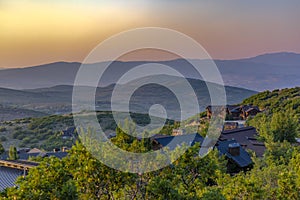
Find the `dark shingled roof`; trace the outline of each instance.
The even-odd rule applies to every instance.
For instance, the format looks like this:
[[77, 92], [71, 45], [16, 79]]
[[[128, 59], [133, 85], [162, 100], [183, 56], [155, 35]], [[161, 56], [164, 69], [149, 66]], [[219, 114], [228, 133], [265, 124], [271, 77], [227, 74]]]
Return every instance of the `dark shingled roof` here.
[[18, 169], [16, 169], [0, 166], [0, 191], [2, 191], [7, 188], [15, 186], [15, 182], [17, 178], [23, 174], [23, 171]]
[[[189, 134], [174, 136], [170, 136], [159, 138], [155, 138], [154, 140], [156, 141], [164, 147], [168, 145], [169, 149], [172, 150], [179, 146], [183, 145], [184, 143], [188, 145], [192, 146], [197, 142], [201, 144], [203, 141], [203, 137], [198, 134], [199, 133], [195, 133], [193, 134]], [[171, 143], [172, 140], [172, 145]]]
[[226, 157], [230, 159], [234, 162], [240, 167], [243, 168], [249, 166], [251, 163], [252, 165], [252, 160], [249, 154], [241, 147], [239, 147], [240, 149], [240, 153], [238, 156], [234, 156], [229, 153], [228, 148], [230, 144], [233, 144], [238, 142], [235, 140], [230, 140], [228, 141], [219, 141], [217, 146], [216, 146], [218, 150], [221, 154], [226, 156]]
[[246, 149], [249, 149], [255, 152], [258, 157], [262, 157], [264, 153], [266, 148], [265, 149], [264, 143], [257, 140], [258, 134], [255, 128], [251, 126], [247, 126], [249, 127], [245, 127], [229, 130], [223, 131], [220, 137], [221, 142], [222, 141], [226, 140], [230, 140], [234, 139]]
[[[169, 145], [170, 150], [174, 150], [176, 147], [181, 145], [184, 143], [188, 145], [190, 144], [192, 147], [197, 141], [201, 144], [203, 143], [204, 139], [204, 138], [197, 133], [193, 134], [190, 134], [174, 136], [170, 136], [155, 138], [154, 140], [156, 141], [164, 147], [168, 146]], [[240, 167], [245, 167], [249, 166], [252, 162], [250, 155], [241, 147], [240, 148], [240, 155], [238, 156], [232, 156], [228, 151], [228, 145], [230, 144], [237, 143], [237, 141], [235, 140], [230, 140], [228, 141], [219, 141], [217, 146], [216, 147], [220, 153], [230, 159], [234, 162]], [[172, 145], [171, 143], [172, 140]]]

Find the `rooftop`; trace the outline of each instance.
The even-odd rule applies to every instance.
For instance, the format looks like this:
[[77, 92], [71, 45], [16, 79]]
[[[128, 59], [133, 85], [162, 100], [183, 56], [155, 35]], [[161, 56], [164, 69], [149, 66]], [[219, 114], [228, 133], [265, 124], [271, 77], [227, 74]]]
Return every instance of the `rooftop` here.
[[15, 186], [15, 182], [18, 177], [22, 175], [23, 175], [24, 172], [22, 170], [10, 168], [8, 167], [0, 166], [0, 191], [2, 191], [6, 188]]
[[240, 145], [246, 149], [249, 149], [255, 152], [258, 157], [262, 157], [266, 149], [264, 143], [257, 140], [258, 136], [258, 134], [255, 128], [251, 126], [247, 126], [249, 127], [245, 127], [229, 130], [227, 130], [222, 132], [219, 140], [221, 141], [230, 140], [236, 140]]
[[[220, 153], [235, 162], [239, 167], [243, 168], [249, 166], [251, 163], [252, 165], [252, 160], [249, 154], [240, 146], [238, 144], [236, 140], [230, 140], [226, 141], [219, 141], [217, 146], [216, 147]], [[229, 152], [229, 147], [234, 147], [239, 148], [239, 155], [234, 156], [230, 153]]]
[[193, 134], [189, 134], [174, 136], [170, 136], [154, 138], [155, 142], [156, 141], [163, 146], [163, 147], [168, 146], [170, 150], [172, 150], [179, 146], [183, 145], [184, 143], [188, 145], [192, 146], [197, 142], [199, 142], [201, 144], [203, 141], [203, 137], [198, 134], [199, 133], [195, 133]]

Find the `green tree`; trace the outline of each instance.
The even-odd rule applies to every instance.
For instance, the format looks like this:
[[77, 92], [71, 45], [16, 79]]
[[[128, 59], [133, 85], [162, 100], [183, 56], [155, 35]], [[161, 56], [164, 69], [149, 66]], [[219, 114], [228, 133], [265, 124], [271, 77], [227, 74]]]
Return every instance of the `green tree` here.
[[289, 142], [294, 143], [295, 141], [295, 139], [298, 135], [298, 120], [295, 116], [295, 114], [291, 111], [285, 111], [287, 112], [283, 112], [275, 113], [273, 114], [270, 126], [272, 132], [274, 136], [274, 140], [275, 142], [279, 141], [282, 142], [285, 140]]
[[76, 191], [75, 181], [73, 180], [71, 175], [66, 168], [65, 162], [62, 161], [57, 158], [51, 157], [43, 160], [37, 167], [30, 169], [28, 175], [25, 177], [20, 177], [17, 182], [18, 188], [12, 188], [8, 190], [7, 195], [10, 199], [24, 199], [41, 200], [39, 199], [48, 200], [69, 200], [78, 199], [78, 195]]
[[137, 153], [147, 152], [150, 151], [152, 147], [148, 132], [144, 132], [142, 138], [133, 137], [137, 135], [137, 134], [135, 126], [133, 123], [131, 123], [126, 119], [122, 128], [120, 124], [119, 124], [116, 129], [116, 137], [112, 138], [111, 140], [113, 144], [124, 150]]
[[17, 160], [18, 158], [17, 150], [15, 146], [10, 146], [9, 151], [9, 160]]
[[222, 193], [221, 192], [220, 188], [214, 187], [207, 187], [207, 189], [202, 195], [201, 199], [206, 200], [226, 200], [226, 199]]
[[183, 155], [170, 166], [163, 169], [151, 180], [147, 186], [147, 190], [149, 195], [152, 199], [197, 199], [201, 197], [202, 193], [206, 191], [206, 187], [217, 184], [217, 181], [220, 175], [226, 171], [226, 163], [223, 157], [220, 158], [217, 151], [211, 151], [208, 155], [203, 158], [199, 157], [199, 145], [194, 145], [193, 147], [189, 148], [185, 154]]
[[0, 155], [4, 153], [5, 151], [5, 150], [3, 146], [1, 142], [0, 145]]

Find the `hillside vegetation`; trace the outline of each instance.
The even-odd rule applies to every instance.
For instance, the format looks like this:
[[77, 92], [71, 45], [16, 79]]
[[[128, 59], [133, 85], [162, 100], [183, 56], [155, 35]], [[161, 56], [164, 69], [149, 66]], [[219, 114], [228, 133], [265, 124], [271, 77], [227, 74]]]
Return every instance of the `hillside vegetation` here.
[[268, 145], [272, 146], [276, 142], [282, 142], [287, 141], [292, 143], [296, 142], [296, 138], [300, 136], [299, 132], [300, 102], [300, 87], [295, 88], [278, 90], [271, 91], [273, 92], [267, 91], [263, 92], [246, 99], [243, 103], [258, 105], [258, 106], [265, 111], [256, 116], [247, 120], [247, 124], [253, 126], [257, 128], [260, 134], [260, 138]]
[[[65, 146], [70, 147], [75, 143], [76, 138], [67, 138], [63, 139], [62, 135], [62, 131], [74, 126], [74, 123], [72, 114], [67, 114], [65, 115], [54, 115], [37, 118], [31, 118], [19, 119], [10, 121], [0, 122], [0, 140], [2, 140], [5, 148], [8, 149], [10, 145], [13, 145], [21, 148], [26, 147], [32, 148], [36, 147], [50, 151], [55, 148], [59, 148]], [[106, 111], [97, 112], [97, 117], [102, 129], [106, 133], [110, 133], [115, 132], [117, 125], [114, 119], [112, 112]], [[148, 115], [142, 114], [132, 113], [131, 116], [134, 121], [138, 124], [142, 126], [146, 125], [150, 123], [150, 119]], [[166, 120], [166, 127], [171, 126], [175, 122], [172, 120]], [[89, 116], [89, 112], [86, 112], [86, 116]]]
[[273, 91], [267, 91], [259, 93], [248, 98], [243, 101], [243, 104], [251, 104], [259, 106], [261, 110], [262, 109], [265, 110], [271, 114], [272, 113], [281, 112], [285, 112], [289, 110], [293, 110], [295, 113], [300, 114], [300, 87], [294, 87], [296, 88], [278, 90], [280, 89], [278, 89]]

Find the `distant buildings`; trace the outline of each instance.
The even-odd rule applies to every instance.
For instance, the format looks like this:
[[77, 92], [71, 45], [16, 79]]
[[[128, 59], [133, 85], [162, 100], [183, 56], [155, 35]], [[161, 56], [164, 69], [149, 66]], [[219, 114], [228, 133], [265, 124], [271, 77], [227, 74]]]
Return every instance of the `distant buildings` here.
[[[261, 112], [259, 108], [257, 106], [249, 105], [227, 105], [224, 107], [217, 107], [219, 106], [214, 107], [215, 109], [219, 108], [221, 109], [225, 109], [226, 113], [226, 117], [227, 119], [238, 120], [245, 120], [250, 116], [254, 116], [260, 112]], [[207, 117], [210, 119], [212, 115], [213, 110], [212, 106], [208, 106], [206, 107]]]
[[63, 130], [62, 133], [62, 138], [65, 139], [74, 138], [76, 134], [75, 135], [76, 129], [75, 127], [71, 127], [66, 130]]
[[[32, 157], [48, 157], [53, 156], [58, 158], [61, 159], [67, 156], [68, 154], [67, 150], [69, 149], [65, 147], [60, 148], [62, 149], [54, 149], [53, 152], [46, 152], [36, 148], [30, 149], [23, 149], [19, 150], [17, 155], [20, 160], [27, 160]], [[2, 153], [1, 158], [3, 160], [7, 160], [8, 158], [8, 154], [7, 152], [3, 154]]]

